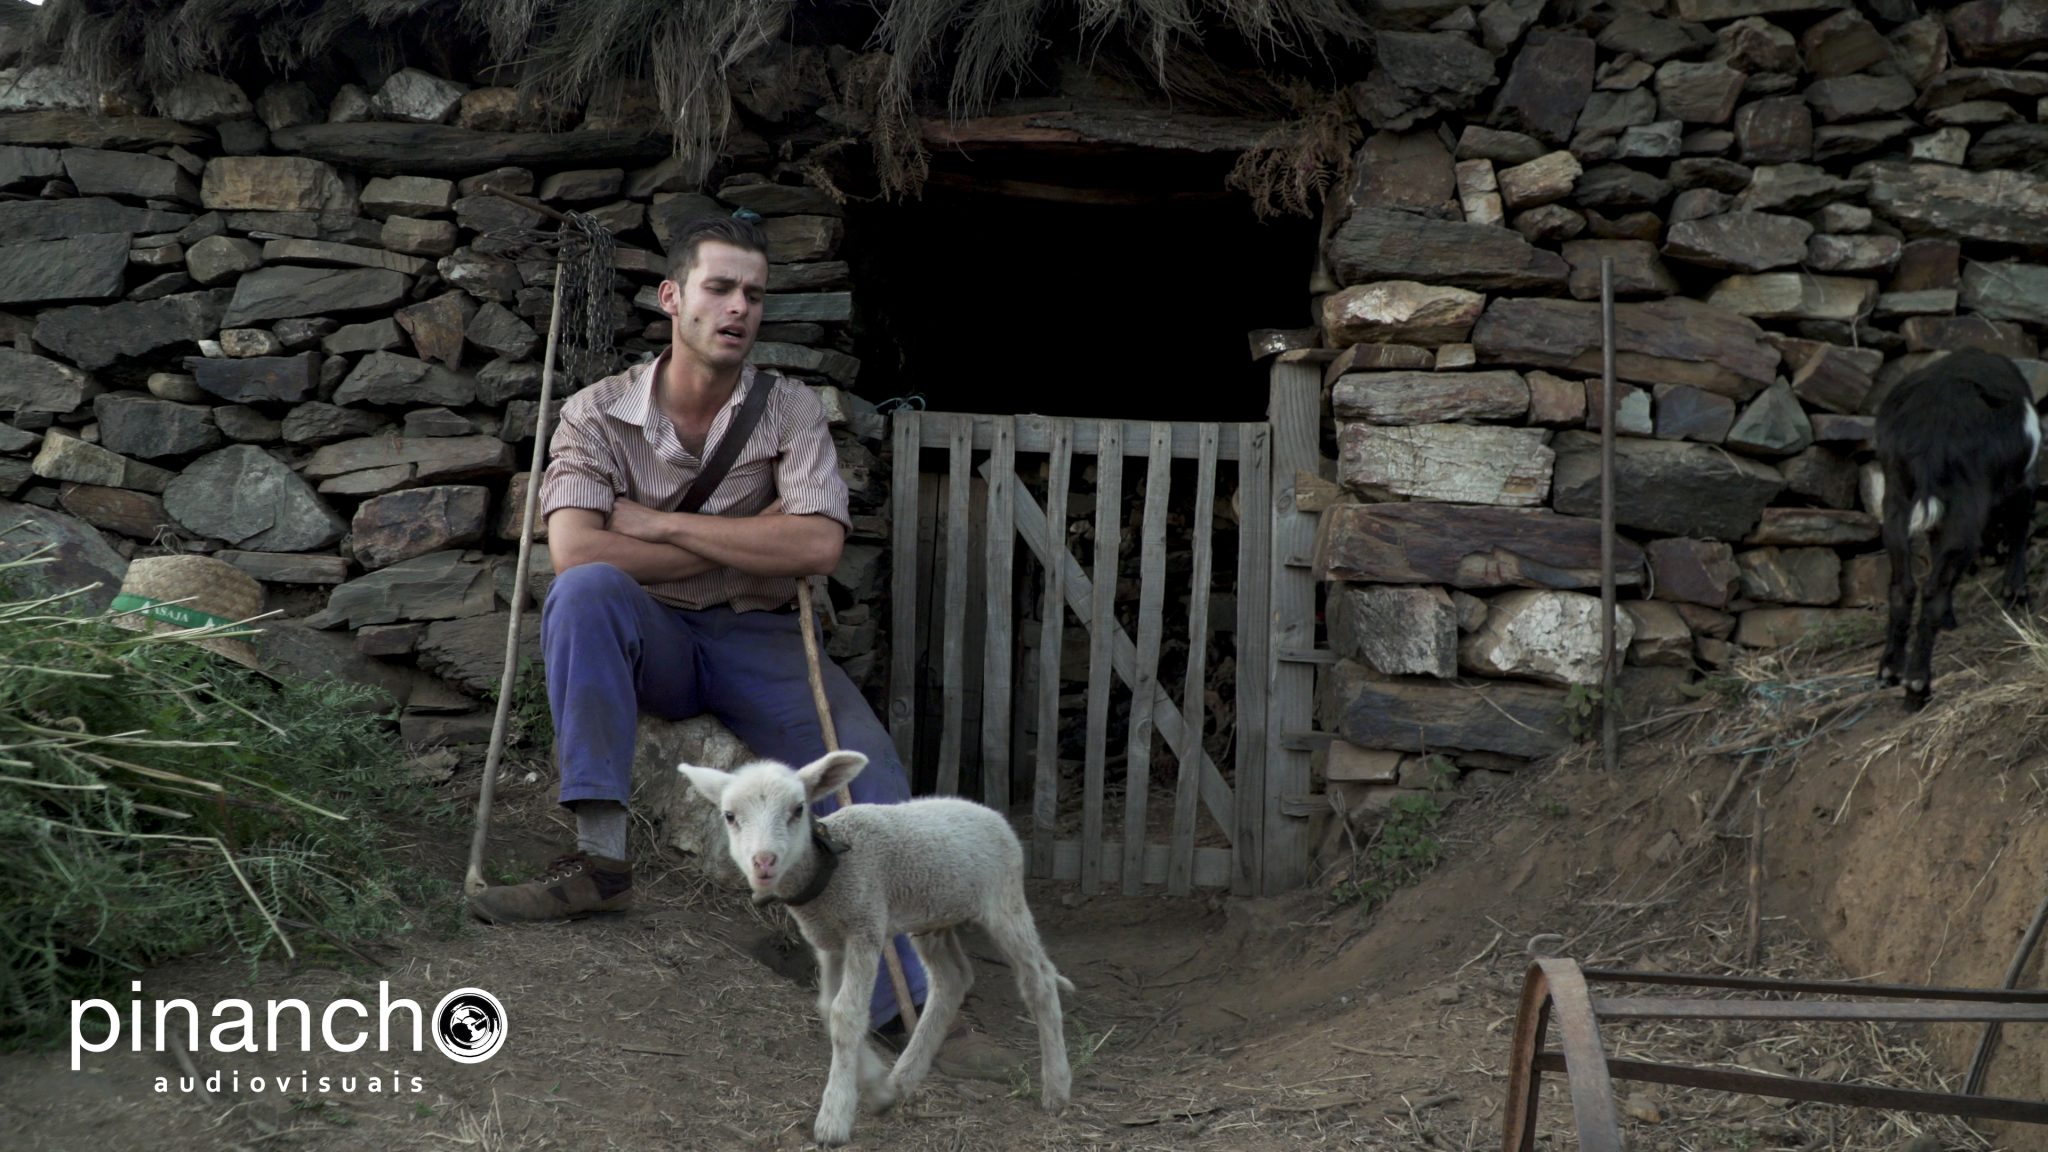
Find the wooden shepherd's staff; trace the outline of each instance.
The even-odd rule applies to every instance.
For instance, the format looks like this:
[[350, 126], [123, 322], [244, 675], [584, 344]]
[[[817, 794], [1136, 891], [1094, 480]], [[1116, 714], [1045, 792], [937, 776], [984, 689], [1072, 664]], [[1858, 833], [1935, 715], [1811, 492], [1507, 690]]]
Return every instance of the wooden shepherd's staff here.
[[[479, 794], [477, 817], [464, 885], [466, 894], [473, 897], [488, 886], [481, 869], [488, 834], [496, 780], [506, 741], [512, 698], [517, 678], [518, 644], [527, 592], [533, 532], [539, 488], [547, 454], [549, 417], [562, 305], [562, 286], [566, 235], [563, 245], [558, 245], [550, 318], [546, 339], [534, 446], [522, 513], [517, 564], [496, 711]], [[566, 214], [500, 191], [499, 196], [545, 212], [560, 221], [565, 234], [572, 225]]]
[[[819, 650], [812, 630], [813, 610], [811, 581], [809, 577], [798, 577], [799, 621], [808, 668], [809, 682], [828, 753], [840, 750], [823, 680]], [[906, 1038], [917, 1029], [917, 1015], [893, 937], [885, 940], [883, 953], [894, 988], [900, 1015], [905, 1027]], [[841, 810], [853, 804], [848, 787], [842, 783], [834, 794]]]

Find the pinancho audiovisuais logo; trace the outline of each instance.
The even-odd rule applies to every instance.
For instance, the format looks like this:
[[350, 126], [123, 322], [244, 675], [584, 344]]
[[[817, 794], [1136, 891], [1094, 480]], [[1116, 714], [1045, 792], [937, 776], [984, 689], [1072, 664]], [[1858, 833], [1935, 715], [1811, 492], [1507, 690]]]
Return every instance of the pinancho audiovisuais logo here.
[[462, 988], [449, 993], [439, 1002], [434, 1015], [433, 1036], [438, 1047], [448, 1059], [467, 1064], [480, 1063], [494, 1056], [505, 1040], [507, 1019], [503, 1007], [493, 994], [478, 988]]

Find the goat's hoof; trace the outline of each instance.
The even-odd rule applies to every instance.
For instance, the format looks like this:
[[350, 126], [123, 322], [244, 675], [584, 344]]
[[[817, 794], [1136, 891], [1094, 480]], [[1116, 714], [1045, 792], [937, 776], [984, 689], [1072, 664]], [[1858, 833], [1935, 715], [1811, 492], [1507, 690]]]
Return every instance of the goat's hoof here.
[[1070, 1100], [1072, 1084], [1071, 1069], [1062, 1064], [1046, 1071], [1042, 1082], [1041, 1105], [1044, 1111], [1054, 1116], [1064, 1111]]
[[862, 1093], [861, 1102], [863, 1109], [872, 1115], [881, 1115], [891, 1110], [907, 1093], [900, 1092], [892, 1081], [885, 1081]]
[[1900, 682], [1897, 673], [1888, 668], [1881, 668], [1876, 677], [1876, 683], [1881, 688], [1887, 688], [1896, 687]]
[[814, 1126], [814, 1140], [816, 1144], [826, 1147], [842, 1146], [850, 1141], [852, 1132], [852, 1122], [850, 1118], [845, 1120], [830, 1120], [820, 1115]]
[[876, 1092], [877, 1099], [881, 1102], [873, 1110], [879, 1113], [901, 1101], [911, 1098], [918, 1090], [920, 1086], [919, 1081], [902, 1079], [892, 1073], [883, 1080]]
[[1917, 713], [1926, 707], [1931, 698], [1930, 685], [1923, 681], [1909, 681], [1906, 686], [1904, 701], [1905, 710], [1909, 713]]

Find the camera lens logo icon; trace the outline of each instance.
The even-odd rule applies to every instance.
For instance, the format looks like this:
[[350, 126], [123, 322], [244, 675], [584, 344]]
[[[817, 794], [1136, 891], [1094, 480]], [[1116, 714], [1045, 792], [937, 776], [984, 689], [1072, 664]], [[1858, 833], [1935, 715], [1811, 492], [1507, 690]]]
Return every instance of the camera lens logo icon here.
[[507, 1031], [507, 1016], [500, 1002], [489, 992], [475, 988], [462, 988], [449, 993], [439, 1002], [434, 1015], [433, 1034], [437, 1046], [450, 1060], [467, 1064], [481, 1063], [491, 1058], [503, 1045]]

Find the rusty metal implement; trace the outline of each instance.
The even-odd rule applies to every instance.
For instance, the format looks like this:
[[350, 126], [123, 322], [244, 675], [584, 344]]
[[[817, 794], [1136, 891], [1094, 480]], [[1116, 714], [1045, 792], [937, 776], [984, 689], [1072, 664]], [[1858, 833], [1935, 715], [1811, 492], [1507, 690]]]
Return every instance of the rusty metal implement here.
[[[1503, 1125], [1502, 1152], [1533, 1152], [1542, 1074], [1563, 1071], [1569, 1085], [1579, 1148], [1586, 1152], [1620, 1152], [1623, 1147], [1612, 1081], [1637, 1081], [1804, 1101], [2033, 1124], [2048, 1124], [2048, 1103], [2033, 1101], [1857, 1084], [1608, 1057], [1598, 1036], [1601, 1022], [1648, 1019], [2048, 1023], [2048, 990], [1931, 987], [1584, 969], [1568, 958], [1540, 958], [1528, 968], [1518, 1012]], [[1814, 993], [1856, 998], [1847, 1000], [1709, 999], [1686, 997], [1595, 997], [1588, 986], [1601, 983], [1675, 986], [1789, 995]], [[1545, 1048], [1553, 1017], [1563, 1047]]]

